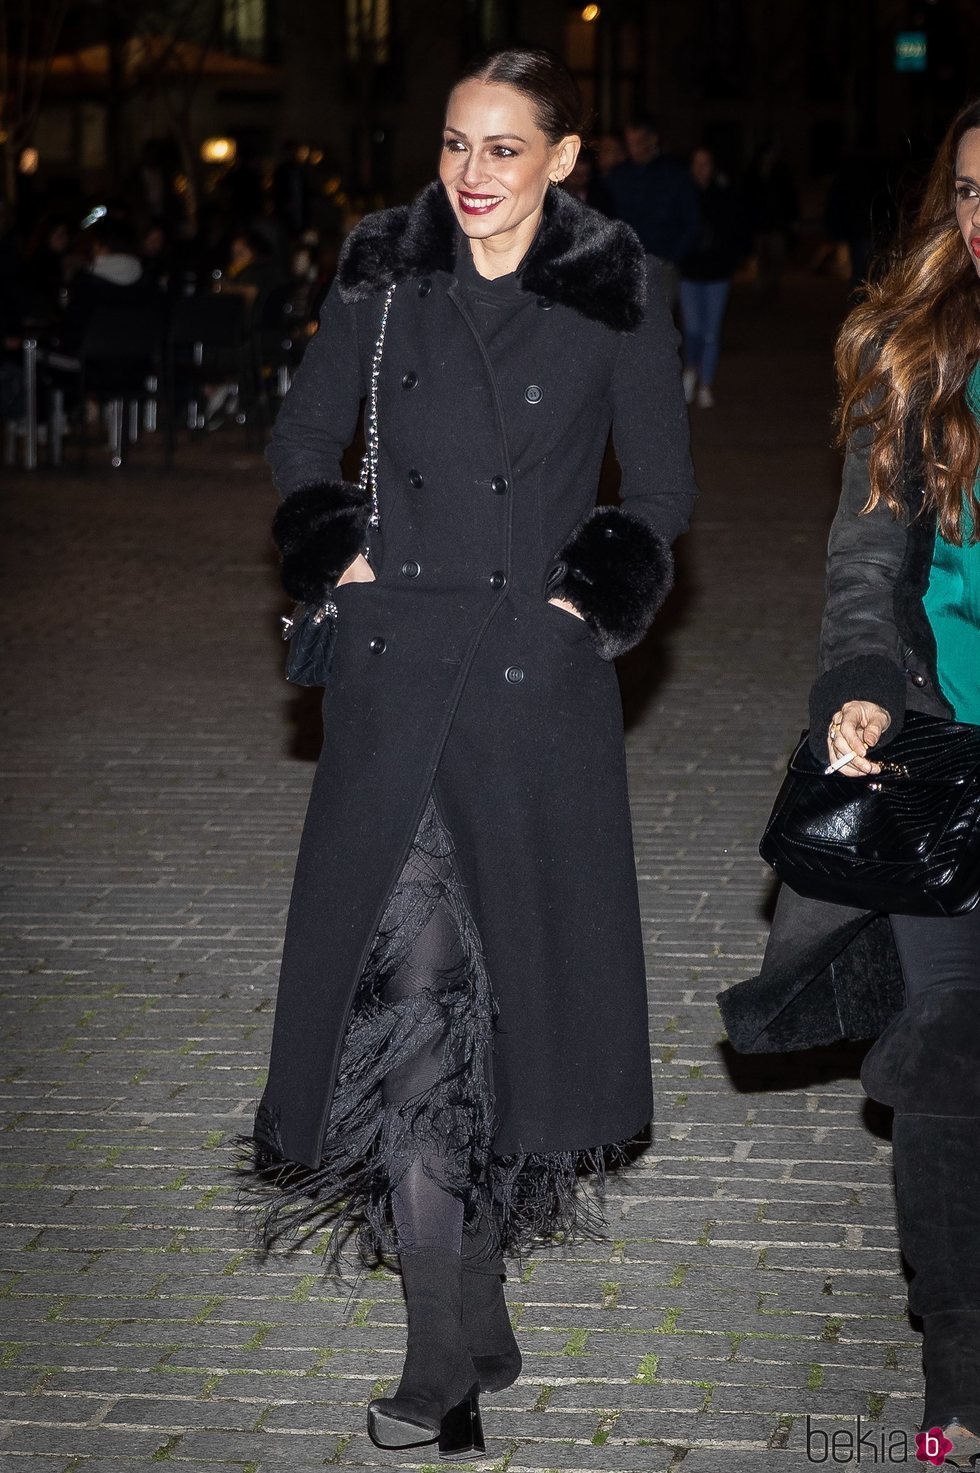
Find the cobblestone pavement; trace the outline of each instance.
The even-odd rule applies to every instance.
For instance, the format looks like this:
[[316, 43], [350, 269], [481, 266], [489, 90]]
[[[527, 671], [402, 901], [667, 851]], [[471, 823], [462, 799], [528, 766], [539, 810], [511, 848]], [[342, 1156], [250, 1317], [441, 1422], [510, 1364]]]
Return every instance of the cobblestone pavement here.
[[[248, 1127], [264, 1078], [288, 888], [318, 740], [318, 703], [284, 684], [275, 621], [281, 602], [267, 529], [273, 498], [263, 463], [229, 427], [162, 476], [155, 446], [145, 445], [125, 472], [4, 474], [5, 539], [4, 1048], [0, 1109], [2, 1473], [120, 1473], [152, 1465], [298, 1473], [333, 1467], [426, 1468], [427, 1456], [381, 1454], [364, 1434], [364, 1403], [399, 1374], [405, 1324], [398, 1280], [383, 1271], [342, 1281], [323, 1277], [321, 1238], [260, 1263], [232, 1219], [228, 1137]], [[862, 1461], [897, 1461], [896, 1441], [918, 1424], [921, 1391], [918, 1340], [909, 1328], [894, 1223], [887, 1124], [864, 1103], [855, 1048], [767, 1062], [726, 1055], [715, 991], [756, 969], [765, 939], [770, 888], [755, 846], [789, 747], [803, 723], [820, 607], [825, 534], [836, 499], [838, 464], [829, 442], [830, 337], [843, 300], [832, 282], [792, 282], [780, 313], [735, 301], [715, 411], [693, 411], [702, 502], [680, 555], [684, 574], [654, 641], [624, 664], [636, 841], [648, 960], [657, 1110], [652, 1146], [608, 1196], [609, 1241], [568, 1252], [543, 1252], [515, 1268], [506, 1290], [526, 1358], [521, 1382], [485, 1405], [489, 1463], [497, 1471], [799, 1468], [827, 1451], [821, 1434], [838, 1430], [837, 1462], [862, 1417]]]

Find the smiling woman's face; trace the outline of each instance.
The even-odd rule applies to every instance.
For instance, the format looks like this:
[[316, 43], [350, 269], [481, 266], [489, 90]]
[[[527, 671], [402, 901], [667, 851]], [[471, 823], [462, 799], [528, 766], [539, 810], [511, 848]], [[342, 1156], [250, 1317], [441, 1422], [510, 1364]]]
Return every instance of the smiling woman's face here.
[[980, 128], [971, 128], [965, 132], [958, 147], [954, 181], [956, 215], [958, 224], [976, 271], [980, 276]]
[[456, 217], [467, 236], [484, 242], [493, 237], [515, 238], [524, 234], [520, 226], [533, 227], [551, 177], [564, 178], [574, 163], [580, 140], [572, 134], [552, 146], [535, 120], [531, 101], [513, 86], [471, 79], [458, 85], [449, 97], [439, 173]]

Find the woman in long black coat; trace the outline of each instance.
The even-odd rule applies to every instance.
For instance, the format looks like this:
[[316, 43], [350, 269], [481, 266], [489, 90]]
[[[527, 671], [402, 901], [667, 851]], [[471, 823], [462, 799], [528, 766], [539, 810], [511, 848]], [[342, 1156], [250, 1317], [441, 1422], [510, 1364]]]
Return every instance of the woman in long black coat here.
[[[575, 1226], [576, 1177], [584, 1165], [600, 1175], [652, 1116], [645, 980], [615, 657], [642, 638], [672, 583], [671, 543], [686, 527], [695, 493], [677, 347], [658, 267], [629, 228], [582, 205], [559, 187], [579, 148], [577, 89], [568, 72], [546, 53], [501, 52], [452, 90], [439, 176], [411, 204], [369, 215], [347, 239], [313, 339], [277, 420], [268, 456], [282, 501], [273, 524], [287, 590], [302, 601], [335, 600], [338, 636], [324, 698], [324, 740], [301, 842], [285, 939], [269, 1072], [244, 1164], [272, 1193], [262, 1228], [362, 1217], [361, 1249], [398, 1252], [408, 1305], [409, 1355], [397, 1396], [371, 1404], [370, 1429], [383, 1446], [433, 1440], [448, 1409], [472, 1391], [507, 1386], [521, 1369], [502, 1294], [500, 1250], [517, 1250]], [[340, 471], [376, 372], [378, 507]], [[594, 506], [609, 428], [622, 470], [621, 507]]]
[[[842, 494], [829, 539], [826, 600], [820, 636], [820, 670], [810, 697], [810, 749], [828, 764], [852, 754], [841, 770], [849, 779], [877, 771], [909, 710], [980, 726], [980, 105], [978, 101], [956, 117], [936, 158], [915, 229], [889, 271], [847, 318], [838, 346], [843, 428], [847, 435]], [[892, 1137], [900, 1247], [912, 1271], [908, 1306], [922, 1322], [926, 1397], [921, 1430], [942, 1429], [949, 1461], [965, 1466], [980, 1453], [980, 907], [954, 917], [884, 914], [803, 898], [782, 887], [761, 973], [718, 996], [731, 1043], [744, 1052], [792, 1050], [846, 1038], [875, 1040], [862, 1063], [861, 1080], [869, 1096], [894, 1110]]]

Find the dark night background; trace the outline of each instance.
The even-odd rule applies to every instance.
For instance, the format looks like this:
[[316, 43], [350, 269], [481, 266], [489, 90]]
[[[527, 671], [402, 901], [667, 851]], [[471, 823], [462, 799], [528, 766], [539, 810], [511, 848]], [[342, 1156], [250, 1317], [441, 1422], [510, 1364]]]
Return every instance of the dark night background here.
[[[459, 66], [481, 48], [510, 44], [546, 45], [564, 56], [582, 85], [597, 136], [622, 126], [640, 108], [656, 115], [665, 149], [684, 155], [701, 142], [713, 146], [722, 169], [739, 178], [766, 147], [775, 147], [796, 182], [802, 229], [821, 230], [833, 179], [888, 168], [899, 189], [975, 84], [980, 60], [980, 6], [969, 0], [605, 0], [601, 6], [570, 5], [559, 0], [200, 0], [26, 1], [5, 20], [4, 191], [16, 195], [21, 223], [28, 226], [52, 206], [76, 213], [102, 197], [126, 196], [137, 206], [139, 163], [151, 157], [177, 182], [171, 225], [185, 231], [224, 193], [247, 189], [256, 174], [269, 185], [283, 139], [297, 140], [310, 170], [313, 224], [328, 234], [349, 224], [350, 212], [409, 197], [433, 174], [446, 89]], [[235, 165], [202, 161], [201, 145], [214, 136], [235, 141]], [[895, 51], [901, 45], [923, 69], [900, 70]], [[34, 173], [18, 172], [24, 147], [37, 150]]]

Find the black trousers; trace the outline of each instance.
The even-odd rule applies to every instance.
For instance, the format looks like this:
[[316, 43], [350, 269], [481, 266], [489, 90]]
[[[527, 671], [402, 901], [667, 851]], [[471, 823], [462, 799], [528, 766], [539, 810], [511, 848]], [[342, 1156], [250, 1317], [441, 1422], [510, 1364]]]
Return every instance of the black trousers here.
[[937, 987], [974, 989], [977, 993], [980, 1008], [980, 906], [965, 915], [950, 918], [895, 915], [889, 918], [902, 966], [908, 1004], [928, 988]]
[[890, 920], [905, 979], [906, 1007], [893, 1018], [866, 1055], [860, 1074], [869, 1096], [893, 1108], [893, 1151], [900, 1246], [911, 1271], [908, 1307], [918, 1316], [980, 1313], [980, 908], [957, 918], [894, 916]]

